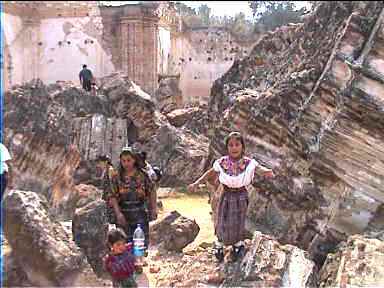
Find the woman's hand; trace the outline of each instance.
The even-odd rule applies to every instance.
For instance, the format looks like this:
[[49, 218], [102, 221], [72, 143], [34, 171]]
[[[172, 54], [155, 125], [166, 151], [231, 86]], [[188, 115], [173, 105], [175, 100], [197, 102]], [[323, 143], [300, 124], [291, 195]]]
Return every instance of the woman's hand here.
[[157, 212], [157, 204], [156, 202], [156, 207], [154, 203], [151, 204], [153, 205], [149, 205], [148, 213], [148, 217], [150, 222], [156, 220], [158, 215]]
[[264, 175], [262, 175], [266, 178], [274, 178], [275, 175], [274, 174], [272, 170], [264, 172]]
[[190, 193], [194, 193], [195, 192], [198, 185], [199, 184], [193, 183], [188, 186], [188, 190]]
[[156, 220], [158, 215], [157, 216], [157, 212], [155, 209], [150, 211], [150, 216], [149, 214], [150, 218], [149, 220], [152, 221]]
[[119, 212], [117, 213], [116, 214], [116, 218], [119, 225], [125, 227], [127, 224], [127, 222], [124, 215], [120, 212]]

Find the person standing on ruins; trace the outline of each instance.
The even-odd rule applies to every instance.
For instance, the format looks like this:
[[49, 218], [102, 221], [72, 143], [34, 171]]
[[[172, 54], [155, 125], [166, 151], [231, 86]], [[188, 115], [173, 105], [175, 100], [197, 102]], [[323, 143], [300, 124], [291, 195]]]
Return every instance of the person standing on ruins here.
[[235, 261], [243, 256], [245, 252], [244, 241], [246, 235], [245, 222], [248, 204], [248, 192], [246, 187], [252, 183], [255, 171], [259, 170], [265, 177], [273, 177], [273, 171], [261, 165], [256, 160], [244, 156], [245, 146], [243, 138], [239, 132], [232, 132], [225, 138], [225, 144], [228, 155], [222, 157], [215, 161], [212, 168], [206, 172], [197, 180], [193, 183], [189, 185], [188, 190], [193, 193], [199, 184], [206, 180], [218, 178], [219, 184], [212, 201], [215, 234], [218, 239], [215, 249], [215, 256], [220, 262], [224, 260], [224, 245], [232, 245], [231, 259]]
[[84, 64], [82, 69], [79, 74], [80, 82], [84, 90], [89, 91], [87, 92], [91, 91], [91, 84], [93, 79], [93, 75], [91, 71], [86, 67], [88, 66]]

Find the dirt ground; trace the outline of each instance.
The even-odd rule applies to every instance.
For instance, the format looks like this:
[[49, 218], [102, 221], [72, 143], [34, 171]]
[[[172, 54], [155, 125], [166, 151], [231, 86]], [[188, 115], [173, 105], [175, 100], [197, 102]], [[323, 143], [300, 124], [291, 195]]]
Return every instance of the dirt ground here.
[[[176, 210], [182, 215], [191, 219], [195, 219], [201, 230], [193, 243], [184, 248], [183, 253], [173, 253], [162, 254], [155, 249], [150, 250], [148, 258], [149, 265], [144, 270], [144, 274], [138, 280], [139, 287], [167, 287], [171, 286], [180, 287], [185, 287], [189, 284], [185, 282], [190, 282], [192, 287], [196, 287], [197, 278], [201, 278], [201, 273], [205, 274], [216, 267], [215, 260], [205, 253], [206, 249], [210, 250], [211, 244], [214, 240], [213, 225], [210, 213], [211, 209], [210, 204], [208, 204], [208, 196], [199, 194], [195, 195], [191, 195], [182, 193], [178, 193], [169, 198], [161, 199], [164, 208], [160, 211], [160, 216], [168, 212]], [[157, 267], [151, 270], [161, 269], [158, 273], [152, 273], [149, 271], [151, 267]], [[204, 285], [198, 287], [209, 287]], [[198, 257], [199, 261], [196, 261]], [[196, 274], [196, 277], [192, 276]]]
[[[182, 215], [191, 219], [195, 219], [200, 228], [200, 232], [194, 242], [184, 248], [183, 253], [167, 252], [158, 251], [155, 247], [150, 248], [149, 254], [147, 258], [148, 265], [144, 268], [144, 272], [138, 277], [137, 282], [140, 287], [217, 287], [200, 282], [205, 275], [214, 272], [218, 267], [213, 256], [210, 252], [212, 243], [215, 239], [213, 231], [213, 225], [210, 213], [211, 209], [210, 204], [208, 204], [208, 196], [200, 194], [194, 195], [190, 195], [183, 193], [177, 193], [168, 198], [161, 199], [163, 207], [159, 212], [159, 217], [170, 211], [176, 210]], [[8, 253], [12, 250], [5, 239], [2, 249], [3, 254]]]

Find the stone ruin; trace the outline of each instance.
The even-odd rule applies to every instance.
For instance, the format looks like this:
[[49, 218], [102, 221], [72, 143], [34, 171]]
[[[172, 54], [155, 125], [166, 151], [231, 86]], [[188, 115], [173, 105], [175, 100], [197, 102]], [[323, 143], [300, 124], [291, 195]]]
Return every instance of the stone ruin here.
[[282, 27], [263, 36], [244, 60], [236, 62], [226, 74], [214, 83], [208, 109], [210, 146], [210, 160], [224, 153], [223, 138], [231, 129], [241, 131], [246, 137], [247, 152], [258, 160], [276, 171], [277, 177], [271, 181], [255, 182], [255, 190], [252, 194], [249, 215], [251, 228], [274, 235], [279, 241], [296, 245], [311, 252], [320, 262], [324, 261], [329, 249], [352, 234], [363, 233], [373, 221], [384, 221], [377, 211], [383, 203], [383, 160], [382, 145], [384, 128], [382, 102], [380, 94], [383, 89], [381, 55], [383, 32], [383, 2], [330, 2], [320, 4], [314, 12], [306, 18], [304, 23]]
[[[159, 78], [176, 78], [177, 92], [169, 99], [175, 105], [196, 101], [207, 103], [212, 82], [228, 69], [236, 59], [241, 59], [248, 53], [255, 41], [241, 41], [226, 28], [202, 27], [198, 30], [185, 26], [182, 18], [178, 13], [173, 1], [144, 1], [140, 3], [126, 2], [119, 5], [111, 5], [106, 1], [88, 1], [84, 2], [68, 1], [4, 1], [3, 6], [4, 36], [4, 86], [7, 91], [14, 85], [25, 83], [38, 78], [46, 84], [52, 84], [58, 81], [78, 81], [78, 74], [83, 64], [87, 64], [97, 79], [104, 77], [116, 71], [122, 71], [146, 92], [153, 95], [159, 86]], [[68, 55], [70, 55], [70, 65], [68, 65]]]
[[[67, 201], [77, 185], [85, 182], [94, 184], [92, 162], [98, 153], [110, 152], [115, 163], [119, 149], [128, 142], [148, 151], [150, 160], [164, 169], [165, 175], [162, 185], [169, 186], [185, 185], [196, 179], [213, 160], [225, 152], [223, 137], [231, 130], [241, 131], [246, 139], [247, 153], [275, 171], [277, 177], [271, 180], [257, 179], [251, 192], [248, 225], [249, 231], [259, 231], [248, 244], [248, 253], [244, 261], [228, 268], [221, 282], [224, 287], [239, 283], [250, 286], [273, 284], [278, 285], [295, 283], [302, 286], [384, 285], [384, 275], [381, 264], [383, 259], [383, 191], [382, 187], [384, 155], [382, 151], [384, 127], [381, 94], [383, 87], [381, 50], [384, 27], [383, 2], [321, 2], [313, 13], [306, 17], [304, 23], [282, 27], [263, 36], [255, 45], [249, 55], [240, 61], [236, 61], [228, 71], [213, 84], [208, 108], [189, 108], [183, 111], [172, 110], [164, 116], [156, 107], [150, 97], [125, 75], [118, 73], [102, 78], [99, 97], [92, 97], [70, 84], [56, 84], [46, 85], [37, 80], [24, 85], [13, 87], [5, 96], [5, 143], [14, 153], [18, 189], [42, 192], [49, 200], [54, 212], [70, 218], [71, 212], [61, 211], [59, 206]], [[270, 258], [272, 252], [279, 256], [281, 263]], [[20, 199], [21, 192], [14, 191], [11, 198]], [[174, 282], [184, 285], [181, 275], [174, 275], [181, 278]], [[300, 270], [300, 278], [290, 275]], [[253, 257], [261, 251], [262, 258]]]
[[4, 115], [5, 131], [5, 142], [13, 153], [14, 159], [16, 188], [24, 190], [41, 191], [49, 197], [53, 206], [60, 207], [60, 201], [68, 202], [76, 184], [82, 183], [96, 184], [94, 161], [99, 154], [107, 154], [111, 156], [113, 163], [117, 165], [119, 154], [123, 145], [135, 145], [147, 152], [149, 161], [163, 170], [164, 176], [162, 185], [184, 185], [194, 180], [202, 171], [208, 151], [208, 139], [191, 131], [172, 126], [163, 115], [156, 110], [150, 96], [143, 91], [123, 74], [117, 73], [109, 76], [102, 78], [98, 97], [93, 97], [80, 89], [70, 85], [53, 84], [46, 86], [38, 79], [22, 86], [16, 86], [5, 94], [6, 111]]

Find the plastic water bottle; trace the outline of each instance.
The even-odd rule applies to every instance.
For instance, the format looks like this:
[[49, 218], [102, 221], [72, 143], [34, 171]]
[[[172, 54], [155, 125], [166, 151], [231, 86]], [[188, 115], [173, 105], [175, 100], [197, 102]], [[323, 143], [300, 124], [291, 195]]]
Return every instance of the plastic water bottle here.
[[138, 265], [142, 265], [143, 264], [143, 260], [145, 248], [145, 235], [143, 230], [142, 229], [140, 224], [137, 224], [137, 227], [134, 232], [133, 237], [133, 252], [136, 258], [136, 261]]

